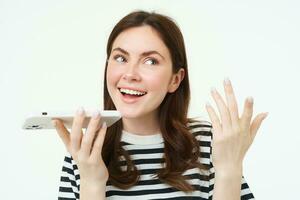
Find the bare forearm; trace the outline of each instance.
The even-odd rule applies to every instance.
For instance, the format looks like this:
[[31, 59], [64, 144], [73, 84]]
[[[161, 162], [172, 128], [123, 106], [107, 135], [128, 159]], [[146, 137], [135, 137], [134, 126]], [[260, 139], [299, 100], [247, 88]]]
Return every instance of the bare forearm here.
[[242, 173], [238, 172], [230, 173], [219, 173], [219, 175], [216, 171], [215, 176], [215, 178], [213, 196], [213, 200], [240, 200], [241, 184], [242, 177]]
[[105, 200], [106, 196], [105, 194], [106, 192], [106, 186], [103, 184], [102, 186], [96, 185], [87, 184], [81, 183], [80, 186], [80, 200]]

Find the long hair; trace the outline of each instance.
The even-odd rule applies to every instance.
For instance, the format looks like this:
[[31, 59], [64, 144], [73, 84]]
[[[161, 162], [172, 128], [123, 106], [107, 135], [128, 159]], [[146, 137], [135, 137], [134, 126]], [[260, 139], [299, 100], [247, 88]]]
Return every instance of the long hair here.
[[[157, 172], [157, 177], [162, 181], [182, 191], [193, 191], [194, 189], [186, 180], [182, 173], [188, 169], [194, 168], [205, 169], [207, 167], [199, 163], [200, 152], [199, 149], [199, 143], [189, 131], [187, 123], [193, 121], [187, 118], [188, 109], [190, 100], [190, 91], [187, 60], [183, 36], [179, 28], [176, 24], [170, 17], [152, 12], [136, 11], [129, 14], [120, 20], [113, 29], [108, 39], [107, 48], [107, 61], [110, 56], [113, 43], [119, 34], [127, 29], [134, 27], [138, 27], [146, 25], [150, 26], [159, 33], [159, 35], [171, 54], [172, 64], [172, 70], [174, 74], [182, 67], [185, 71], [185, 76], [176, 91], [172, 93], [167, 93], [159, 108], [159, 115], [160, 128], [164, 142], [164, 156], [165, 164], [163, 168]], [[102, 155], [109, 172], [109, 180], [111, 184], [122, 189], [126, 189], [136, 184], [139, 179], [139, 174], [137, 169], [126, 150], [124, 150], [120, 144], [122, 129], [122, 122], [121, 120], [108, 128], [103, 147]], [[106, 62], [105, 66], [104, 81], [104, 109], [109, 110], [117, 110], [107, 90], [107, 81], [106, 76], [108, 63]], [[120, 157], [125, 158], [127, 170], [122, 170], [120, 166]]]

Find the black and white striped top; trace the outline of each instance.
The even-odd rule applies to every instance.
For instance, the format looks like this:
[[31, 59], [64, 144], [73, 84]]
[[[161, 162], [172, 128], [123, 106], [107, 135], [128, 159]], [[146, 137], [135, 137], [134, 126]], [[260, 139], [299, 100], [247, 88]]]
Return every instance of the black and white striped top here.
[[[107, 182], [106, 193], [106, 199], [123, 199], [121, 200], [131, 199], [140, 200], [153, 199], [194, 199], [205, 200], [212, 199], [214, 183], [214, 169], [212, 164], [211, 147], [212, 134], [211, 131], [211, 123], [204, 121], [190, 123], [189, 126], [192, 132], [199, 142], [201, 155], [200, 162], [210, 166], [210, 170], [202, 171], [196, 168], [187, 170], [182, 174], [188, 177], [189, 183], [198, 189], [189, 193], [182, 192], [171, 186], [162, 182], [153, 175], [162, 167], [163, 161], [163, 154], [164, 142], [161, 134], [146, 136], [142, 136], [136, 135], [123, 131], [121, 141], [124, 149], [128, 151], [131, 158], [137, 167], [141, 175], [140, 179], [136, 185], [126, 190], [120, 189]], [[78, 169], [76, 164], [70, 155], [65, 157], [62, 170], [60, 182], [58, 200], [79, 200], [79, 194], [80, 178]], [[241, 183], [241, 200], [255, 199], [248, 186], [243, 176]], [[207, 175], [210, 178], [206, 180], [202, 178]]]

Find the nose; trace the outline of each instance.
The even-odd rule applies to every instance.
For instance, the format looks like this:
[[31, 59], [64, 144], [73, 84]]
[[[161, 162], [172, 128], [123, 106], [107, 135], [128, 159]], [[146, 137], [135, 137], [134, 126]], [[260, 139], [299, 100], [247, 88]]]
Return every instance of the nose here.
[[128, 65], [127, 71], [124, 73], [123, 78], [125, 80], [129, 82], [134, 81], [140, 81], [141, 79], [140, 75], [138, 71], [138, 64], [130, 64], [132, 65]]

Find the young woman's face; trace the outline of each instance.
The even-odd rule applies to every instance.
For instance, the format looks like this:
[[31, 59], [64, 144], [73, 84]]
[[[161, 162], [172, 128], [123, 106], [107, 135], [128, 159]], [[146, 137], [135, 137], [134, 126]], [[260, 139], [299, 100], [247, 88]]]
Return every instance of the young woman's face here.
[[108, 61], [107, 72], [107, 85], [108, 91], [115, 105], [117, 110], [119, 110], [124, 118], [136, 118], [151, 115], [156, 115], [159, 106], [168, 92], [173, 92], [177, 89], [178, 85], [174, 84], [176, 78], [175, 77], [172, 72], [172, 63], [170, 53], [168, 49], [155, 30], [149, 26], [142, 26], [128, 29], [119, 34], [112, 45], [112, 50]]

